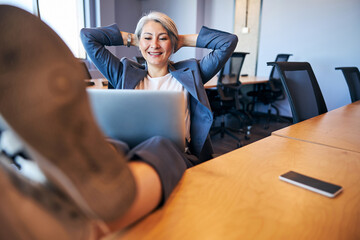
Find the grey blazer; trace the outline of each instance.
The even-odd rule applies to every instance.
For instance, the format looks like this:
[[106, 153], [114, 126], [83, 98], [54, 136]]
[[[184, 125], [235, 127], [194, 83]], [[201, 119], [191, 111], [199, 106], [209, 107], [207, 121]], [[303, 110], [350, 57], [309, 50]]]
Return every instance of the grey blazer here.
[[[236, 35], [212, 29], [203, 26], [198, 36], [196, 47], [203, 48], [212, 49], [211, 52], [200, 60], [191, 59], [174, 63], [169, 63], [169, 71], [187, 90], [190, 94], [190, 112], [191, 124], [190, 129], [191, 141], [189, 146], [192, 154], [196, 155], [199, 159], [195, 164], [205, 161], [211, 158], [213, 151], [209, 135], [209, 132], [212, 124], [213, 118], [204, 85], [208, 81], [219, 71], [229, 58], [235, 49], [238, 40]], [[97, 28], [85, 28], [81, 30], [81, 38], [85, 48], [90, 58], [102, 74], [108, 79], [112, 86], [118, 89], [134, 89], [137, 85], [147, 74], [147, 67], [139, 64], [127, 58], [119, 59], [106, 49], [105, 46], [124, 45], [120, 32], [116, 24], [110, 26]]]

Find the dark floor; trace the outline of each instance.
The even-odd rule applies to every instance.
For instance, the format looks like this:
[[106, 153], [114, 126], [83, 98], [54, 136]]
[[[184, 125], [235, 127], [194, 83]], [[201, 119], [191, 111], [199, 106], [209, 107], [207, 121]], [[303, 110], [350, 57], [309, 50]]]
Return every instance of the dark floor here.
[[[244, 146], [254, 142], [271, 135], [272, 132], [285, 127], [291, 125], [291, 121], [288, 119], [276, 120], [275, 116], [271, 118], [269, 124], [269, 128], [265, 129], [264, 127], [266, 123], [266, 116], [257, 114], [254, 119], [251, 129], [250, 138], [245, 140], [245, 134], [241, 133], [234, 133], [237, 137], [241, 139], [241, 145]], [[217, 154], [223, 154], [233, 150], [237, 148], [237, 141], [231, 137], [225, 134], [223, 138], [221, 138], [220, 133], [211, 137], [213, 145], [214, 151]], [[219, 125], [218, 123], [215, 125]]]

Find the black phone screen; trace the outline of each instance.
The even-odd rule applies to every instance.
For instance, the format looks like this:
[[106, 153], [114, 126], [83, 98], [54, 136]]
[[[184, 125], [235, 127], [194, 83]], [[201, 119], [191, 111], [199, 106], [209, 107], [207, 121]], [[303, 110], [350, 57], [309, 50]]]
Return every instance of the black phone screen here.
[[[280, 176], [280, 179], [308, 189], [314, 191], [319, 190], [328, 193], [332, 195], [336, 195], [342, 188], [341, 186], [337, 185], [317, 179], [292, 171], [290, 171]], [[309, 188], [305, 187], [307, 186], [311, 188]], [[304, 185], [306, 186], [301, 186]], [[314, 189], [309, 189], [312, 188]]]

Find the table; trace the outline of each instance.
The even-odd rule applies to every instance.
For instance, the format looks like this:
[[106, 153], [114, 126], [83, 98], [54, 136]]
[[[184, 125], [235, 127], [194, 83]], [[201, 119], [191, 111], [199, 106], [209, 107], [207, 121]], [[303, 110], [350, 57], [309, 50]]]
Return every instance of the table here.
[[[187, 170], [182, 179], [164, 206], [130, 228], [113, 235], [111, 239], [220, 239], [343, 239], [360, 239], [360, 173], [360, 153], [353, 152], [278, 136], [271, 136], [231, 152]], [[335, 198], [328, 198], [319, 194], [297, 187], [279, 180], [278, 176], [290, 170], [295, 171], [343, 186], [343, 192]]]
[[[241, 83], [244, 85], [257, 84], [264, 83], [268, 82], [268, 78], [264, 77], [250, 76], [244, 76], [240, 78]], [[95, 84], [92, 86], [87, 86], [90, 88], [107, 88], [108, 81], [105, 79], [92, 79], [91, 80], [87, 80], [88, 82], [92, 82]], [[217, 86], [217, 83], [218, 77], [216, 76], [214, 77], [204, 85], [206, 89], [207, 88], [212, 88]], [[231, 82], [232, 80], [228, 78], [224, 78], [224, 83]]]
[[276, 131], [272, 133], [274, 135], [291, 138], [295, 139], [333, 147], [350, 151], [360, 152], [360, 101], [358, 101], [315, 117]]
[[[241, 84], [244, 85], [256, 84], [265, 83], [269, 81], [268, 78], [264, 77], [252, 76], [241, 76], [239, 80], [240, 80]], [[209, 81], [204, 85], [206, 89], [207, 88], [213, 88], [217, 86], [218, 76], [216, 75]], [[223, 80], [224, 83], [229, 83], [234, 82], [234, 78], [230, 78], [226, 76], [225, 76]]]

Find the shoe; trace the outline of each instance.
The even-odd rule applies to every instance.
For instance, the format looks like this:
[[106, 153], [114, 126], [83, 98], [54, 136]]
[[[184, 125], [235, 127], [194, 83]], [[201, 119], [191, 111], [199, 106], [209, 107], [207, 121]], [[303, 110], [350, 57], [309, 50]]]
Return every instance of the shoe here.
[[96, 227], [80, 210], [76, 205], [59, 192], [53, 191], [41, 184], [37, 183], [25, 178], [9, 165], [5, 156], [0, 154], [0, 187], [1, 191], [0, 198], [0, 223], [1, 227], [0, 234], [0, 239], [27, 240], [46, 240], [50, 239], [73, 240], [73, 239], [86, 240], [95, 239], [97, 236]]
[[107, 221], [115, 220], [124, 214], [134, 200], [136, 188], [133, 177], [127, 165], [125, 158], [113, 150], [106, 141], [104, 135], [98, 127], [92, 114], [84, 82], [86, 74], [79, 62], [64, 43], [52, 29], [35, 16], [25, 11], [15, 7], [0, 4], [0, 113], [10, 128], [19, 136], [32, 160], [36, 161], [48, 179], [63, 191], [67, 193], [89, 216]]

